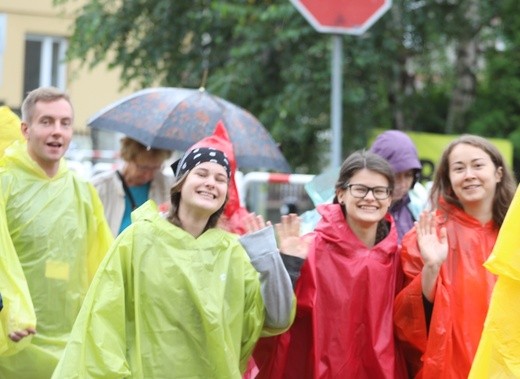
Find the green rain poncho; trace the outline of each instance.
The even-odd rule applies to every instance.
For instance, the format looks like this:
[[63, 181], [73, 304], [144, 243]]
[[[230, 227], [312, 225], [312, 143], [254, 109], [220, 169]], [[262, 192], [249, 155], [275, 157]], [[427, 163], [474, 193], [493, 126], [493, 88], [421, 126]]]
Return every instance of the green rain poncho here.
[[237, 236], [218, 229], [209, 229], [197, 238], [170, 223], [159, 215], [153, 202], [149, 201], [132, 213], [133, 223], [118, 237], [101, 265], [89, 291], [64, 354], [52, 378], [144, 378], [148, 379], [173, 378], [240, 378], [254, 346], [262, 331], [268, 335], [284, 331], [266, 331], [264, 327], [265, 311], [260, 289], [259, 275], [252, 266], [246, 252], [240, 244]]
[[[61, 355], [94, 273], [112, 241], [111, 232], [104, 218], [102, 205], [92, 185], [76, 176], [66, 168], [66, 162], [62, 160], [57, 174], [52, 179], [29, 157], [25, 144], [16, 143], [5, 151], [0, 163], [0, 284], [5, 307], [0, 313], [0, 378], [7, 379], [37, 379], [50, 377]], [[8, 333], [36, 325], [37, 334], [14, 344], [9, 340]]]

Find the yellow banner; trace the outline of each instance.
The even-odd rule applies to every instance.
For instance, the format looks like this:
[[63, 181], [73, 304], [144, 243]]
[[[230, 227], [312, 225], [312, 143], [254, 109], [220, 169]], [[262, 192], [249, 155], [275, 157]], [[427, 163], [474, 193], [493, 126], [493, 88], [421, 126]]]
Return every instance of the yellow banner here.
[[[422, 162], [427, 161], [424, 165], [423, 170], [423, 177], [430, 179], [433, 172], [434, 167], [439, 160], [444, 150], [450, 142], [461, 135], [446, 135], [433, 133], [406, 131], [404, 131], [412, 140], [417, 147], [419, 158]], [[508, 139], [490, 138], [485, 138], [495, 145], [503, 155], [506, 162], [510, 168], [512, 167], [513, 157], [513, 145]], [[368, 145], [371, 145], [376, 136], [384, 131], [379, 129], [374, 131]], [[431, 165], [427, 163], [431, 161]]]

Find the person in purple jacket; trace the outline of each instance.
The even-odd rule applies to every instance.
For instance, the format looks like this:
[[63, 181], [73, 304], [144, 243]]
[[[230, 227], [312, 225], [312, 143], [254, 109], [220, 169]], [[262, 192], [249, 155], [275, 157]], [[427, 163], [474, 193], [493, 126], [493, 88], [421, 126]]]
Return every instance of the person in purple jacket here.
[[413, 142], [408, 135], [401, 131], [395, 130], [388, 130], [378, 135], [370, 148], [371, 152], [375, 153], [384, 158], [389, 162], [395, 174], [395, 184], [392, 196], [392, 204], [389, 210], [395, 221], [397, 227], [399, 243], [406, 233], [412, 228], [420, 213], [426, 207], [427, 197], [427, 190], [418, 182], [422, 166], [418, 156], [417, 150]]

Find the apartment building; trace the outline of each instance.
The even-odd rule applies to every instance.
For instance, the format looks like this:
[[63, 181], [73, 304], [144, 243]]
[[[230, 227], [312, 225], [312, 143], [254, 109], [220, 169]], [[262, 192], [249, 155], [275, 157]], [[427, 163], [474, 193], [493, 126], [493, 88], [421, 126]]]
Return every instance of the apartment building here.
[[113, 101], [134, 91], [134, 89], [119, 90], [119, 72], [115, 70], [109, 71], [106, 65], [102, 64], [92, 70], [78, 67], [80, 62], [67, 63], [64, 59], [68, 44], [67, 39], [74, 21], [73, 10], [81, 5], [84, 0], [71, 2], [65, 6], [54, 6], [52, 0], [0, 0], [0, 104], [8, 105], [13, 111], [18, 111], [25, 95], [30, 90], [43, 85], [52, 85], [67, 91], [70, 95], [74, 104], [76, 117], [75, 126], [75, 141], [84, 147], [89, 147], [90, 139], [90, 130], [87, 126], [87, 119], [97, 111]]

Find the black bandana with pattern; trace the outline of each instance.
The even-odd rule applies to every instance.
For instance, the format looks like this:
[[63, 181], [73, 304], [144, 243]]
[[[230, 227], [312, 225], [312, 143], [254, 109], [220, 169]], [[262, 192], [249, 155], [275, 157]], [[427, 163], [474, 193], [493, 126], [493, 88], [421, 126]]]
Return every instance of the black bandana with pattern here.
[[206, 162], [211, 162], [219, 164], [226, 169], [227, 177], [230, 178], [231, 174], [230, 164], [226, 155], [221, 151], [214, 148], [206, 147], [199, 147], [185, 153], [183, 157], [172, 164], [171, 167], [177, 179], [186, 172], [189, 171], [200, 164]]

